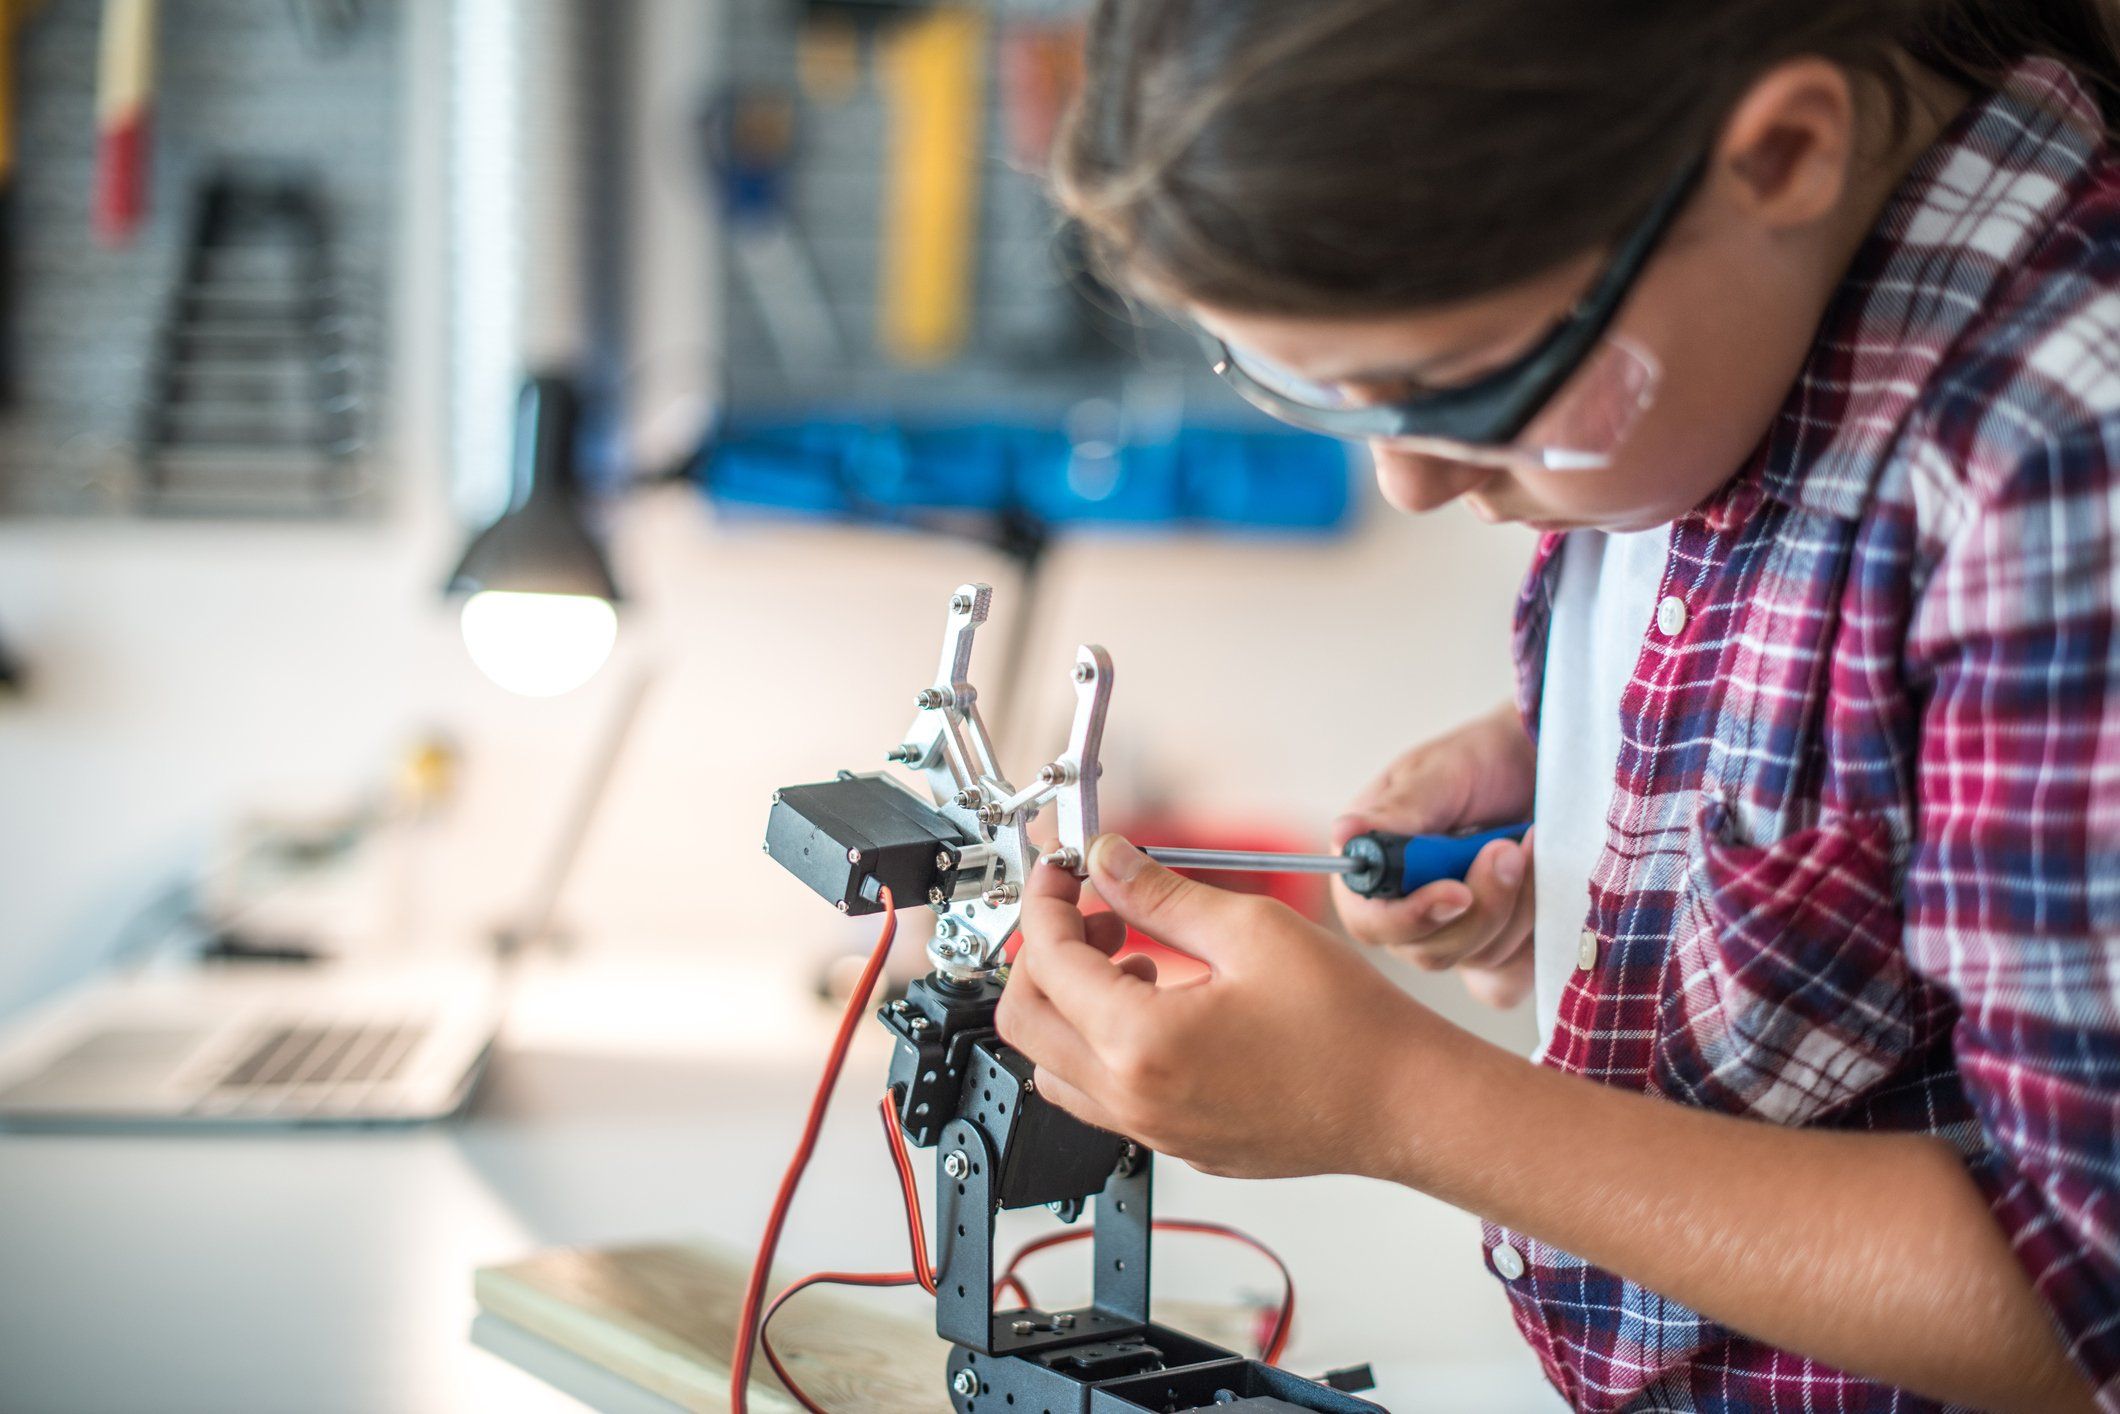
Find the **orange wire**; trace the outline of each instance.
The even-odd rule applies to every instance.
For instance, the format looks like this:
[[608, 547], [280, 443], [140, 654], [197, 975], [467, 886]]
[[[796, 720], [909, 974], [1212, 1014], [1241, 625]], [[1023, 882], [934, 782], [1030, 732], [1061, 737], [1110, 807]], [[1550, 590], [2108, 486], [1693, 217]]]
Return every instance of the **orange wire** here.
[[[1291, 1272], [1277, 1253], [1260, 1240], [1233, 1227], [1218, 1223], [1183, 1219], [1163, 1219], [1152, 1222], [1153, 1230], [1214, 1236], [1236, 1241], [1263, 1255], [1274, 1265], [1282, 1280], [1283, 1295], [1278, 1314], [1259, 1357], [1264, 1363], [1277, 1365], [1291, 1337], [1296, 1304], [1296, 1292]], [[1093, 1238], [1094, 1230], [1072, 1230], [1051, 1234], [1028, 1242], [1009, 1259], [994, 1287], [997, 1298], [1004, 1285], [1013, 1284], [1023, 1290], [1014, 1270], [1028, 1257], [1052, 1248]]]
[[854, 1034], [878, 982], [895, 937], [896, 917], [893, 893], [886, 887], [881, 892], [884, 918], [880, 936], [856, 986], [834, 1038], [799, 1141], [775, 1197], [746, 1288], [738, 1320], [736, 1344], [732, 1357], [730, 1400], [732, 1414], [748, 1414], [747, 1393], [757, 1336], [762, 1324], [761, 1307], [771, 1267], [795, 1192], [814, 1154], [828, 1107]]
[[[884, 918], [881, 933], [836, 1032], [798, 1144], [776, 1194], [741, 1304], [729, 1395], [732, 1414], [745, 1414], [754, 1350], [762, 1351], [775, 1376], [808, 1414], [830, 1414], [808, 1398], [781, 1362], [769, 1339], [771, 1320], [792, 1297], [814, 1285], [829, 1284], [874, 1288], [919, 1285], [931, 1295], [937, 1290], [915, 1178], [896, 1111], [896, 1094], [886, 1091], [879, 1108], [906, 1216], [914, 1269], [897, 1273], [816, 1273], [794, 1282], [766, 1305], [762, 1296], [792, 1201], [811, 1160], [856, 1027], [877, 984], [896, 936], [895, 901], [887, 888], [882, 891]], [[1291, 1333], [1296, 1294], [1291, 1274], [1281, 1258], [1257, 1238], [1221, 1224], [1168, 1218], [1154, 1222], [1153, 1229], [1219, 1236], [1244, 1243], [1269, 1259], [1283, 1278], [1283, 1301], [1261, 1356], [1267, 1364], [1277, 1363]], [[1013, 1287], [1026, 1307], [1036, 1304], [1016, 1268], [1026, 1258], [1046, 1249], [1094, 1236], [1090, 1230], [1052, 1234], [1026, 1244], [1009, 1261], [994, 1286], [994, 1297]]]
[[887, 1140], [898, 1176], [907, 1217], [915, 1275], [920, 1285], [932, 1296], [937, 1288], [935, 1272], [930, 1259], [917, 1186], [896, 1111], [894, 1092], [886, 1091], [879, 1107]]

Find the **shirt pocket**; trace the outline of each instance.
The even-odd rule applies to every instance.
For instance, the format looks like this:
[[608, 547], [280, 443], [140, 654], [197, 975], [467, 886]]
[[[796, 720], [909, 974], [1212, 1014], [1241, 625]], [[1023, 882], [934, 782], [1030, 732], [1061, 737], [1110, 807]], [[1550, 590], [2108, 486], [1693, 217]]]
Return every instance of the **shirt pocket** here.
[[1760, 846], [1731, 839], [1733, 819], [1721, 802], [1710, 801], [1700, 813], [1682, 907], [1659, 1012], [1652, 1088], [1688, 1103], [1792, 1126], [1824, 1120], [1891, 1074], [1915, 1045], [1915, 979], [1903, 951], [1891, 823], [1884, 815], [1841, 815]]

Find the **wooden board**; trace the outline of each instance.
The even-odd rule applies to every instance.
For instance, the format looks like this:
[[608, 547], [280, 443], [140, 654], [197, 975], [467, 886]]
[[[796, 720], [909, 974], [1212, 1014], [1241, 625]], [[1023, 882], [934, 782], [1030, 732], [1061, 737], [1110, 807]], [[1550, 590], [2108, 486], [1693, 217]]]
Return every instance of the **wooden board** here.
[[[726, 1412], [731, 1350], [749, 1261], [706, 1245], [657, 1244], [599, 1249], [556, 1249], [475, 1273], [474, 1290], [480, 1308], [688, 1410]], [[822, 1408], [877, 1414], [936, 1414], [949, 1408], [942, 1381], [949, 1347], [928, 1326], [880, 1312], [856, 1294], [825, 1290], [804, 1293], [774, 1321], [775, 1345], [795, 1378]], [[1251, 1316], [1242, 1308], [1158, 1302], [1157, 1318], [1209, 1341], [1243, 1349]], [[799, 1414], [799, 1408], [761, 1359], [756, 1364], [749, 1406], [759, 1414]]]

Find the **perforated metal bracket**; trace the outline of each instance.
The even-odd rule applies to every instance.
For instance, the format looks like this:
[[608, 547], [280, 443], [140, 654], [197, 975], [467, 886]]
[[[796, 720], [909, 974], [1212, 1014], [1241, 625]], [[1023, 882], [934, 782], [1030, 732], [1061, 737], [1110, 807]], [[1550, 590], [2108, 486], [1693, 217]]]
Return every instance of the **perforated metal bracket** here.
[[981, 713], [969, 670], [977, 633], [992, 611], [991, 586], [968, 582], [952, 592], [940, 663], [934, 681], [916, 696], [917, 717], [890, 758], [921, 774], [938, 810], [968, 837], [978, 841], [955, 856], [953, 890], [945, 896], [939, 887], [927, 900], [939, 915], [929, 959], [944, 974], [962, 979], [993, 972], [1020, 920], [1022, 892], [1040, 855], [1028, 828], [1047, 802], [1059, 803], [1059, 842], [1051, 862], [1081, 875], [1097, 825], [1098, 754], [1112, 685], [1111, 658], [1101, 647], [1081, 645], [1071, 672], [1078, 702], [1067, 750], [1043, 767], [1033, 785], [1018, 791], [1002, 771]]

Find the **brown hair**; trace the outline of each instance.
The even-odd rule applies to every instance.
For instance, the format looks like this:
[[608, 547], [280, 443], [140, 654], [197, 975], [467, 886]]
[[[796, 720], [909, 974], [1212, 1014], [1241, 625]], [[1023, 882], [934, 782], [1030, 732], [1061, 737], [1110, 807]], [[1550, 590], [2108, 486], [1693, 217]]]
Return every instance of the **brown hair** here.
[[1896, 126], [1908, 112], [1902, 58], [1908, 54], [1973, 88], [1993, 87], [2013, 62], [2032, 53], [2065, 59], [2106, 99], [2120, 93], [2120, 30], [2105, 0], [1099, 0], [1088, 27], [1086, 82], [1055, 153], [1057, 191], [1102, 272], [1121, 285], [1248, 312], [1324, 316], [1410, 309], [1498, 290], [1614, 240], [1686, 163], [1707, 148], [1727, 111], [1765, 69], [1797, 55], [1819, 55], [1881, 82]]

